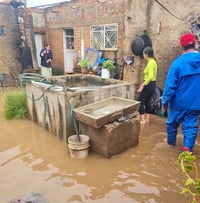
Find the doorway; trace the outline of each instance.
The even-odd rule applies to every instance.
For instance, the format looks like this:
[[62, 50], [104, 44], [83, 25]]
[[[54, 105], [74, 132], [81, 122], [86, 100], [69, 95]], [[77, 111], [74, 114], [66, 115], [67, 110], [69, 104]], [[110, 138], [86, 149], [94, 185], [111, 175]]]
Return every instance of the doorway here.
[[67, 73], [73, 73], [73, 60], [75, 56], [74, 43], [74, 29], [70, 28], [63, 30], [63, 35], [64, 51], [64, 72]]
[[40, 66], [40, 51], [41, 51], [43, 47], [43, 43], [42, 38], [43, 40], [43, 35], [41, 34], [34, 34], [35, 43], [36, 49], [36, 54], [37, 64], [39, 68]]

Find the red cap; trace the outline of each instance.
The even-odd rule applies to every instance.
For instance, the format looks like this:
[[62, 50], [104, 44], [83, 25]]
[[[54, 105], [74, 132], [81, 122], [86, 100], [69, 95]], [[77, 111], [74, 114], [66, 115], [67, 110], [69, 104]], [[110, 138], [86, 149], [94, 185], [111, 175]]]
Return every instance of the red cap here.
[[180, 45], [184, 47], [192, 44], [195, 44], [195, 36], [192, 34], [187, 34], [183, 35], [180, 39]]

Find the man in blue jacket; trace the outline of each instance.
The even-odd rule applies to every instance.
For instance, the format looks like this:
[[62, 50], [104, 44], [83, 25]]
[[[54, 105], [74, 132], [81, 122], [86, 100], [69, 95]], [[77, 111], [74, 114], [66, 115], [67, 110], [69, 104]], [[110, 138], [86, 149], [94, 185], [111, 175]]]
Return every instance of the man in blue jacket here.
[[180, 123], [182, 127], [183, 139], [183, 146], [180, 150], [187, 151], [192, 151], [198, 134], [198, 120], [200, 112], [200, 92], [199, 88], [200, 82], [200, 54], [195, 49], [195, 36], [192, 34], [184, 34], [180, 39], [180, 46], [183, 52], [178, 58], [173, 61], [170, 67], [168, 72], [162, 97], [162, 105], [164, 110], [168, 110], [168, 117], [166, 122], [167, 138], [167, 143], [170, 145], [175, 145], [176, 143], [177, 129]]

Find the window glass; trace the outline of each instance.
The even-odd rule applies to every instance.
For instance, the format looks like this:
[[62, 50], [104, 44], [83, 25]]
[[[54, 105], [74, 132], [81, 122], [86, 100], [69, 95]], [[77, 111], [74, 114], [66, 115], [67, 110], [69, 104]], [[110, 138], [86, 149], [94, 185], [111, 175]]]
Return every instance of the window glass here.
[[104, 50], [117, 49], [117, 45], [118, 41], [117, 42], [118, 36], [118, 28], [117, 24], [110, 24], [112, 25], [108, 25], [92, 26], [91, 29], [91, 46], [93, 49]]
[[66, 44], [65, 45], [65, 49], [74, 49], [74, 30], [72, 29], [66, 29], [65, 32], [65, 40]]

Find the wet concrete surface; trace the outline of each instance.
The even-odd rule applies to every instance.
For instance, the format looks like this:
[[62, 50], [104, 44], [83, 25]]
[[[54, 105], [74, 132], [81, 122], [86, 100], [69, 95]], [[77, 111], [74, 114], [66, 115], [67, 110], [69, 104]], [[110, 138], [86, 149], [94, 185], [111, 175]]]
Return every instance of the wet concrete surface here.
[[[32, 192], [41, 194], [51, 203], [179, 203], [188, 202], [184, 196], [180, 194], [185, 178], [177, 163], [178, 156], [182, 142], [182, 137], [181, 132], [178, 133], [177, 147], [171, 147], [166, 144], [165, 118], [154, 115], [151, 116], [150, 123], [142, 126], [138, 146], [129, 149], [124, 152], [107, 159], [97, 154], [90, 152], [87, 158], [78, 160], [70, 157], [67, 144], [45, 130], [31, 121], [27, 120], [14, 120], [8, 121], [4, 119], [1, 112], [0, 119], [0, 203], [8, 203], [13, 199]], [[197, 162], [199, 167], [200, 151], [200, 138], [193, 151], [197, 158]]]

